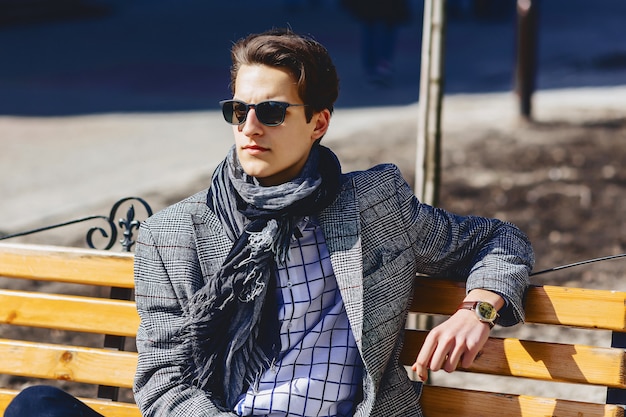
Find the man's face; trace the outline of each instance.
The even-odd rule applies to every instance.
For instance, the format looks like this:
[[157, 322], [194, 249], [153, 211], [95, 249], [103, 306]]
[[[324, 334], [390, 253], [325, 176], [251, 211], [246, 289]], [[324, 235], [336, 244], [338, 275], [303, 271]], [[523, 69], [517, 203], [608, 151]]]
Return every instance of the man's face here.
[[[233, 130], [237, 155], [244, 171], [249, 175], [256, 177], [263, 186], [277, 185], [289, 181], [298, 175], [306, 161], [313, 143], [327, 131], [331, 113], [327, 110], [314, 114], [312, 120], [307, 124], [304, 106], [292, 106], [287, 108], [284, 122], [277, 126], [265, 126], [257, 118], [255, 109], [250, 109], [244, 124], [233, 126]], [[234, 99], [253, 104], [269, 100], [279, 101], [295, 104], [304, 104], [298, 95], [296, 82], [286, 70], [263, 65], [244, 65], [239, 69], [235, 83]]]

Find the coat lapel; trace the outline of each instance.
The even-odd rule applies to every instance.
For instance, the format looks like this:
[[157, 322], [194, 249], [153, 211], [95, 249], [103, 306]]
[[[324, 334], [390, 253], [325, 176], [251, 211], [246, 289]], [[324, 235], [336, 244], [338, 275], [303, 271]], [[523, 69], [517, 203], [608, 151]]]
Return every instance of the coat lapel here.
[[362, 352], [363, 306], [363, 283], [359, 212], [354, 187], [350, 181], [347, 188], [342, 191], [337, 200], [320, 214], [320, 218], [335, 275], [344, 303], [349, 321], [358, 347]]
[[193, 236], [198, 259], [202, 273], [203, 279], [203, 285], [207, 283], [209, 278], [217, 272], [223, 263], [231, 248], [233, 243], [226, 235], [217, 216], [210, 211], [205, 203], [206, 199], [206, 191], [198, 196], [198, 198], [190, 201], [190, 206], [189, 210], [191, 217], [193, 228]]

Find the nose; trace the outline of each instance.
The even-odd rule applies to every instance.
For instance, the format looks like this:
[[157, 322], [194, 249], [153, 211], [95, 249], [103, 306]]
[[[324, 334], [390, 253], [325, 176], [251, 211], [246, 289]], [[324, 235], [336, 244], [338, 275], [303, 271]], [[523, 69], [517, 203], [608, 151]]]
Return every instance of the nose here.
[[240, 131], [247, 136], [251, 136], [258, 135], [262, 130], [262, 124], [256, 116], [256, 109], [252, 107], [247, 112], [246, 118], [243, 124], [239, 125]]

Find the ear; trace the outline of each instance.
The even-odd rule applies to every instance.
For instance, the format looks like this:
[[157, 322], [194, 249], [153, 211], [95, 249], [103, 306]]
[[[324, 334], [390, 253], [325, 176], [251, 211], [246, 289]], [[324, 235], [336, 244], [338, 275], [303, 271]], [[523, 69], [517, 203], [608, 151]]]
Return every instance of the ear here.
[[311, 138], [314, 141], [320, 139], [328, 131], [331, 115], [330, 111], [328, 109], [324, 109], [313, 116], [313, 121], [315, 124], [314, 130], [312, 131]]

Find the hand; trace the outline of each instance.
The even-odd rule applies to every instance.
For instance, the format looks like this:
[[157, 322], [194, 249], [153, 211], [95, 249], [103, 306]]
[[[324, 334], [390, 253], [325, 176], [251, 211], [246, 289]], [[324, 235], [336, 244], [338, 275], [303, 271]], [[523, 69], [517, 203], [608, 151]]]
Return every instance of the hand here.
[[[464, 368], [470, 367], [487, 341], [490, 331], [489, 325], [478, 320], [474, 311], [461, 309], [444, 322], [434, 328], [429, 332], [412, 368], [423, 382], [427, 380], [428, 370], [437, 371], [442, 369], [449, 373], [454, 371], [460, 365]], [[504, 305], [504, 301], [499, 295], [489, 291], [476, 289], [467, 294], [466, 300], [481, 300], [488, 301], [498, 309]]]
[[468, 368], [473, 362], [489, 337], [490, 328], [488, 324], [479, 321], [473, 311], [467, 310], [459, 310], [443, 323], [430, 330], [412, 368], [423, 382], [427, 380], [428, 370], [437, 371], [442, 369], [448, 372], [453, 372], [459, 364], [464, 368]]

